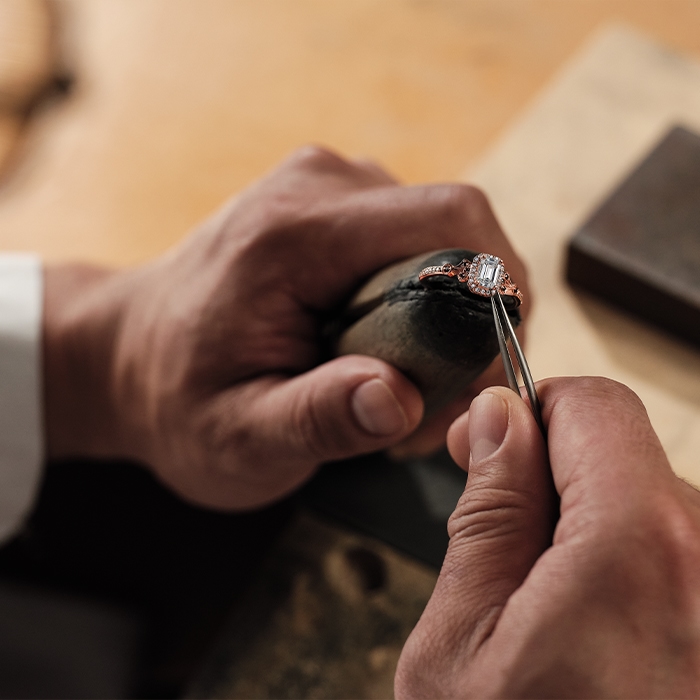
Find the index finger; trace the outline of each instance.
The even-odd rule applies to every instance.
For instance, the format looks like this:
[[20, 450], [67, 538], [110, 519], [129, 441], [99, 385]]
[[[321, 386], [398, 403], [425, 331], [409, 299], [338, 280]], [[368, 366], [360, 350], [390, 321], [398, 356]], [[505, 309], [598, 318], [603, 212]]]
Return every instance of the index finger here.
[[[526, 286], [525, 268], [505, 236], [484, 194], [475, 187], [459, 184], [439, 184], [406, 187], [390, 186], [355, 192], [338, 202], [333, 202], [318, 214], [328, 221], [334, 221], [331, 235], [317, 235], [318, 256], [327, 259], [343, 261], [342, 270], [335, 270], [336, 281], [342, 283], [343, 279], [361, 279], [390, 264], [433, 250], [452, 248], [468, 248], [476, 251], [493, 253], [504, 260], [506, 268], [519, 286]], [[324, 283], [332, 285], [332, 279], [323, 279]]]
[[[279, 262], [299, 301], [312, 307], [333, 305], [349, 294], [361, 280], [392, 263], [434, 250], [449, 248], [469, 248], [476, 251], [493, 253], [503, 259], [507, 270], [527, 295], [525, 269], [500, 227], [485, 195], [475, 187], [463, 184], [400, 186], [387, 177], [368, 176], [362, 168], [321, 149], [306, 149], [262, 181], [249, 197], [264, 191], [267, 202], [265, 214], [267, 221], [265, 234], [256, 237], [247, 256], [255, 270], [266, 269], [275, 274], [276, 267], [270, 268], [270, 262]], [[227, 210], [233, 220], [239, 218], [235, 208]]]
[[[658, 491], [662, 483], [675, 478], [667, 458], [640, 399], [627, 387], [617, 382], [599, 377], [552, 378], [537, 384], [544, 407], [544, 419], [548, 427], [548, 447], [555, 486], [561, 497], [562, 526], [566, 528], [572, 515], [581, 516], [586, 522], [608, 527], [612, 520], [623, 517], [631, 508], [648, 508], [649, 494]], [[576, 517], [577, 526], [583, 522]]]

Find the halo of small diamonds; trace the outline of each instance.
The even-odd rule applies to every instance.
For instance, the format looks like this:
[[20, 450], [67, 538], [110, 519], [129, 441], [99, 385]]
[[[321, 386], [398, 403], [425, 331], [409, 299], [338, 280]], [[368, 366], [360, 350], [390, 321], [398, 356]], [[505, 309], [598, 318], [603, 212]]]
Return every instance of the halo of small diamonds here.
[[499, 257], [486, 253], [479, 253], [470, 261], [467, 257], [456, 264], [446, 263], [423, 268], [419, 274], [420, 281], [433, 276], [439, 276], [456, 277], [458, 282], [467, 284], [471, 293], [486, 297], [493, 297], [496, 293], [513, 298], [519, 305], [523, 300], [523, 295], [504, 268], [504, 263]]
[[488, 297], [493, 296], [496, 292], [501, 291], [502, 283], [504, 279], [505, 271], [503, 261], [499, 258], [493, 255], [486, 253], [480, 253], [474, 257], [469, 268], [467, 283], [469, 288], [472, 293]]

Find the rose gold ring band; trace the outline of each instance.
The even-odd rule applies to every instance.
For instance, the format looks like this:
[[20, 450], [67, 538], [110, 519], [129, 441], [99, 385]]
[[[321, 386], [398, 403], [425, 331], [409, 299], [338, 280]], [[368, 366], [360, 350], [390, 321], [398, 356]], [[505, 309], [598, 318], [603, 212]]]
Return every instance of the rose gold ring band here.
[[457, 264], [446, 263], [442, 265], [427, 266], [419, 274], [419, 281], [432, 276], [441, 276], [456, 277], [459, 282], [467, 284], [472, 293], [486, 297], [491, 297], [497, 293], [515, 298], [519, 305], [523, 300], [523, 294], [511, 279], [509, 274], [505, 271], [503, 261], [496, 256], [486, 253], [479, 253], [471, 261], [465, 258]]

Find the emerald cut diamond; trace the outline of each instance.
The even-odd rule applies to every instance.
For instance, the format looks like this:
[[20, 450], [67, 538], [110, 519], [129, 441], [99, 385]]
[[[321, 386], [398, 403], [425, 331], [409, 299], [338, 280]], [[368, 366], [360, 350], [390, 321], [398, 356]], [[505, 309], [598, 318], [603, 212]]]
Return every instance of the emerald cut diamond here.
[[491, 296], [499, 287], [503, 279], [504, 272], [504, 268], [502, 260], [494, 255], [482, 253], [476, 256], [471, 263], [469, 276], [470, 288], [475, 293], [486, 296]]
[[482, 286], [486, 288], [494, 288], [500, 280], [500, 262], [499, 258], [490, 255], [480, 259], [476, 274], [476, 281]]

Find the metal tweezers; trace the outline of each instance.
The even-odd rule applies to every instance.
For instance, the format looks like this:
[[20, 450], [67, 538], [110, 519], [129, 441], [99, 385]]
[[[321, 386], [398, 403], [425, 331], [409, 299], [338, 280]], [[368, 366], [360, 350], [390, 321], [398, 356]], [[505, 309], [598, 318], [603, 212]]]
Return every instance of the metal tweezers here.
[[516, 336], [512, 325], [507, 313], [500, 294], [496, 292], [491, 296], [492, 308], [500, 351], [509, 386], [512, 390], [520, 396], [520, 392], [512, 359], [507, 346], [507, 340], [510, 339], [526, 389], [532, 413], [546, 441], [546, 433], [541, 414], [541, 407], [528, 364]]

